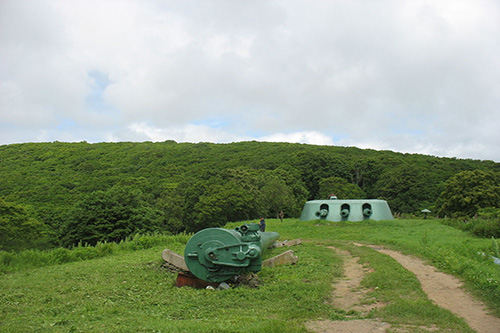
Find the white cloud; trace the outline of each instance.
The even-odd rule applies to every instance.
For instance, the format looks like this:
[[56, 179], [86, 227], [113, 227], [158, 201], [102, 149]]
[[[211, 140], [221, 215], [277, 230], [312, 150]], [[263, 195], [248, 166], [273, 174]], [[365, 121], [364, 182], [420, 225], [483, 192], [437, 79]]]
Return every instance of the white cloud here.
[[271, 135], [265, 136], [258, 138], [258, 141], [277, 142], [282, 142], [301, 143], [319, 145], [333, 145], [334, 143], [331, 137], [327, 136], [320, 132], [312, 131], [307, 131], [305, 132], [283, 133], [275, 133]]
[[[451, 156], [500, 160], [500, 135], [496, 124], [500, 123], [500, 64], [497, 60], [500, 49], [500, 3], [493, 0], [463, 1], [450, 0], [356, 1], [271, 1], [233, 2], [210, 0], [193, 4], [188, 2], [134, 1], [2, 0], [0, 6], [0, 143], [46, 140], [161, 140], [230, 142], [241, 140], [262, 140], [344, 145]], [[97, 90], [92, 73], [98, 73], [109, 80], [92, 105], [90, 98]], [[75, 123], [71, 129], [61, 126], [68, 118]], [[215, 118], [221, 125], [212, 126]]]
[[179, 142], [217, 142], [224, 143], [247, 140], [250, 138], [248, 137], [244, 137], [232, 134], [226, 131], [219, 129], [215, 129], [205, 125], [199, 125], [189, 124], [178, 126], [172, 126], [165, 128], [159, 128], [142, 123], [134, 123], [129, 126], [130, 130], [136, 133], [144, 135], [151, 141], [157, 142], [169, 140], [173, 140]]
[[158, 128], [142, 123], [134, 123], [129, 126], [130, 130], [138, 134], [144, 135], [149, 141], [158, 142], [169, 140], [173, 140], [179, 142], [213, 142], [226, 143], [250, 140], [269, 142], [281, 142], [302, 143], [318, 145], [333, 145], [333, 140], [329, 137], [319, 132], [312, 131], [306, 132], [282, 133], [276, 133], [264, 136], [241, 136], [224, 129], [209, 127], [211, 126], [189, 124], [181, 126], [175, 126], [164, 128]]

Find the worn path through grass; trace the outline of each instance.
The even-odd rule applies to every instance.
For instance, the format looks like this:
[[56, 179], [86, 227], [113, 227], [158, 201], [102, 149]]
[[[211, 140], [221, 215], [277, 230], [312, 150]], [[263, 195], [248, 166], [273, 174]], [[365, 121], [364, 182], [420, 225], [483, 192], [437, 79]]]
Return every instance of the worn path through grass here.
[[[433, 266], [427, 265], [420, 259], [410, 256], [404, 255], [399, 252], [383, 248], [379, 246], [367, 245], [381, 253], [385, 254], [393, 258], [406, 269], [415, 274], [427, 296], [431, 300], [441, 307], [447, 309], [466, 321], [473, 329], [480, 333], [493, 333], [500, 332], [500, 318], [494, 316], [489, 313], [485, 304], [473, 298], [470, 294], [463, 290], [463, 285], [460, 280], [448, 274], [437, 271]], [[355, 245], [362, 246], [360, 243]]]
[[[92, 331], [125, 332], [302, 332], [306, 330], [305, 323], [314, 320], [344, 321], [378, 319], [394, 327], [435, 328], [442, 331], [471, 332], [464, 320], [449, 311], [441, 308], [428, 299], [416, 277], [393, 259], [370, 248], [353, 246], [353, 242], [379, 245], [427, 259], [442, 270], [454, 272], [466, 281], [466, 286], [488, 301], [491, 310], [498, 310], [499, 275], [498, 268], [477, 254], [478, 250], [487, 253], [491, 241], [477, 239], [435, 222], [415, 221], [390, 221], [354, 223], [335, 223], [268, 220], [268, 230], [280, 232], [281, 240], [301, 238], [305, 241], [292, 249], [299, 258], [298, 264], [263, 269], [259, 274], [260, 287], [256, 289], [243, 287], [222, 291], [198, 290], [174, 287], [175, 274], [161, 269], [161, 253], [166, 246], [158, 246], [145, 250], [114, 254], [109, 257], [26, 270], [0, 275], [0, 332], [87, 332]], [[383, 308], [375, 308], [366, 312], [355, 309], [346, 309], [331, 303], [332, 283], [342, 278], [345, 256], [328, 248], [334, 246], [344, 251], [349, 251], [367, 270], [359, 288], [366, 289], [369, 302], [385, 304]], [[272, 249], [265, 257], [270, 257], [286, 249]], [[176, 243], [174, 251], [183, 253], [183, 244]], [[243, 223], [233, 223], [230, 227], [239, 226]]]

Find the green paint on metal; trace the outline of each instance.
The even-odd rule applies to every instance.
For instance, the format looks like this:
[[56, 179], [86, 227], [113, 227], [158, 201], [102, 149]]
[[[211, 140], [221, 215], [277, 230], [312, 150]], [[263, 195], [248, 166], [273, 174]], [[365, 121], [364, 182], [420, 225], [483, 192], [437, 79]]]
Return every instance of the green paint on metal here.
[[259, 232], [259, 224], [251, 223], [238, 227], [233, 230], [220, 228], [210, 228], [202, 230], [197, 233], [187, 242], [184, 255], [186, 264], [190, 271], [197, 277], [202, 280], [210, 282], [223, 282], [245, 272], [257, 272], [261, 270], [262, 266], [262, 253], [275, 241], [279, 238], [279, 234], [275, 232]]

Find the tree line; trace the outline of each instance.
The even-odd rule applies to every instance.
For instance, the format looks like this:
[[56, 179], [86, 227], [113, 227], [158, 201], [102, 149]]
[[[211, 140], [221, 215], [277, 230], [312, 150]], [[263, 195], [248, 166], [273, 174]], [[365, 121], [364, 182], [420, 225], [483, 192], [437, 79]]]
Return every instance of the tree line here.
[[195, 231], [208, 227], [221, 226], [229, 221], [248, 220], [260, 217], [275, 217], [280, 210], [288, 217], [298, 217], [306, 200], [325, 198], [333, 192], [341, 199], [362, 198], [377, 198], [387, 200], [394, 213], [417, 214], [425, 207], [442, 216], [473, 216], [482, 207], [500, 207], [500, 164], [492, 161], [446, 158], [344, 147], [281, 143], [243, 142], [228, 144], [157, 142], [139, 143], [31, 143], [0, 146], [0, 249], [15, 250], [30, 247], [71, 246], [81, 242], [91, 244], [101, 241], [118, 241], [134, 233]]

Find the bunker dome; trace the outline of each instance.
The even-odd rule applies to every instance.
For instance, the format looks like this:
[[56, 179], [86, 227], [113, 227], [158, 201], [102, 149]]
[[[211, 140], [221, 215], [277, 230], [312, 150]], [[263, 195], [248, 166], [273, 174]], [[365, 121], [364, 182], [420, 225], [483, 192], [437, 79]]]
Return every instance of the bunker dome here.
[[301, 221], [316, 220], [325, 220], [337, 222], [342, 221], [347, 221], [380, 220], [392, 220], [393, 218], [390, 208], [385, 200], [371, 199], [358, 199], [340, 200], [331, 195], [329, 200], [312, 200], [305, 203], [300, 219]]

